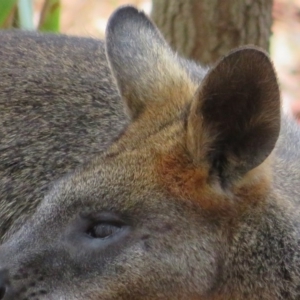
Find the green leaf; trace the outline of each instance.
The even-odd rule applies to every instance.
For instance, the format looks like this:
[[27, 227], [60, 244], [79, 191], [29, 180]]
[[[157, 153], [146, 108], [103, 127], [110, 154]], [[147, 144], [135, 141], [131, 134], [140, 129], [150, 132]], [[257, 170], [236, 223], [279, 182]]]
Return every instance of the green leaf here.
[[7, 19], [10, 15], [14, 9], [15, 3], [16, 5], [17, 0], [0, 0], [0, 27], [1, 29], [4, 25]]
[[60, 27], [60, 17], [61, 5], [60, 0], [45, 0], [45, 1], [41, 15], [39, 24], [38, 29], [42, 31], [58, 32]]

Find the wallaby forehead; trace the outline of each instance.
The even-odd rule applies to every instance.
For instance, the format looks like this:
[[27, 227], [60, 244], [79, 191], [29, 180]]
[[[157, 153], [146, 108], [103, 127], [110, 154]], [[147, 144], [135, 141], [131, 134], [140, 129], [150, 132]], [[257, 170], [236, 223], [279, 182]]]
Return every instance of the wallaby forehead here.
[[65, 210], [69, 207], [73, 209], [100, 209], [98, 210], [108, 209], [127, 210], [141, 200], [146, 195], [154, 191], [157, 181], [154, 165], [156, 154], [143, 150], [140, 152], [137, 150], [122, 153], [113, 157], [106, 157], [95, 159], [86, 166], [60, 182], [54, 187], [47, 200], [50, 203], [54, 203], [61, 209]]

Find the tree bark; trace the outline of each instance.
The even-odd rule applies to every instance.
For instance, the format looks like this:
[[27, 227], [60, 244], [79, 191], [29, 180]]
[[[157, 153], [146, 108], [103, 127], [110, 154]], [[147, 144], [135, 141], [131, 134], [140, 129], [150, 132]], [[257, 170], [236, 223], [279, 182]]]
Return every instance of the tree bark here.
[[272, 8], [273, 0], [153, 0], [153, 5], [151, 17], [163, 34], [169, 43], [179, 54], [204, 64], [209, 64], [214, 62], [221, 56], [225, 54], [231, 49], [242, 45], [253, 44], [268, 50], [271, 31], [272, 19]]

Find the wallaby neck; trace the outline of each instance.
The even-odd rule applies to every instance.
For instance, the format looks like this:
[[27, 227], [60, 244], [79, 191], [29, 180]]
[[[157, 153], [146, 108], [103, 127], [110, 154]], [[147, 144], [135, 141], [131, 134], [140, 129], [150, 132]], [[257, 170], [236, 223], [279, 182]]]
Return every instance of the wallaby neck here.
[[243, 217], [237, 231], [234, 235], [232, 244], [229, 248], [229, 254], [226, 259], [223, 281], [222, 295], [228, 295], [228, 298], [224, 297], [221, 299], [240, 300], [252, 300], [299, 299], [300, 293], [299, 287], [300, 279], [300, 266], [299, 247], [300, 243], [299, 234], [299, 221], [292, 207], [287, 207], [286, 203], [277, 199], [274, 195], [271, 195], [269, 201], [264, 208], [260, 208], [255, 212]]

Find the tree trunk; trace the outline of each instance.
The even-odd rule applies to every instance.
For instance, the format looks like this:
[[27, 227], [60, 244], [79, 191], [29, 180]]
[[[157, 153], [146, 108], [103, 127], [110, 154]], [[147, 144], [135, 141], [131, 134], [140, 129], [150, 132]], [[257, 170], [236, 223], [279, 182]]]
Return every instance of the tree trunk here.
[[205, 64], [209, 64], [214, 62], [221, 56], [225, 54], [231, 49], [242, 45], [253, 44], [268, 50], [271, 31], [272, 19], [272, 8], [273, 0], [167, 0], [153, 0], [153, 5], [151, 17], [157, 25], [169, 43], [179, 54]]

